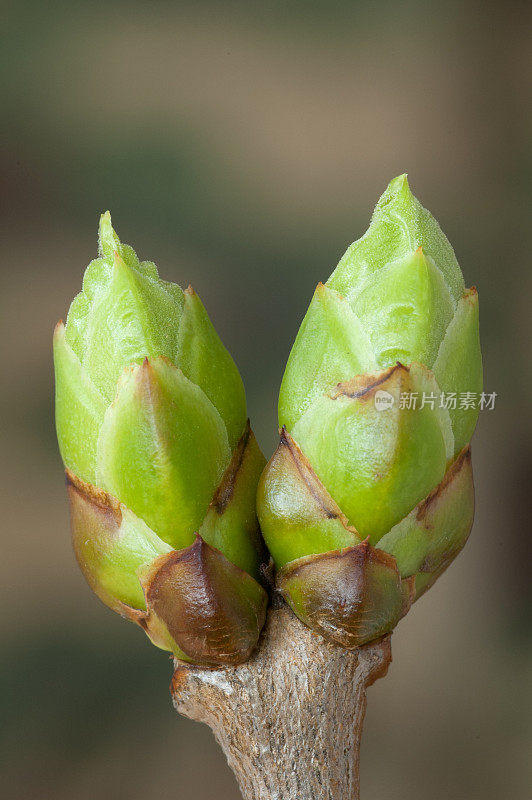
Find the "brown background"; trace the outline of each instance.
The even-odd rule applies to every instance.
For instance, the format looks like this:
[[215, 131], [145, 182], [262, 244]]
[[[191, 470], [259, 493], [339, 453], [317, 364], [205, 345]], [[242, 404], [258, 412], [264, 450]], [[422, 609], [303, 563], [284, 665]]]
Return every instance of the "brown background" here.
[[81, 580], [69, 548], [68, 515], [53, 425], [51, 332], [79, 287], [84, 267], [95, 254], [98, 213], [109, 207], [122, 238], [159, 265], [163, 277], [196, 287], [244, 375], [252, 420], [266, 454], [271, 454], [276, 438], [276, 395], [289, 349], [317, 280], [327, 278], [346, 246], [365, 231], [373, 204], [391, 177], [408, 170], [413, 190], [438, 218], [455, 247], [467, 281], [479, 286], [486, 389], [499, 393], [495, 410], [482, 414], [473, 446], [478, 508], [472, 539], [454, 567], [402, 622], [394, 636], [394, 662], [388, 678], [371, 688], [363, 752], [364, 800], [427, 798], [434, 800], [523, 800], [530, 795], [530, 617], [526, 616], [531, 557], [529, 504], [531, 468], [530, 342], [531, 20], [526, 3], [446, 2], [167, 2], [33, 2], [3, 2], [3, 140], [2, 347], [2, 471], [0, 712], [3, 795], [10, 798], [165, 798], [237, 800], [233, 779], [207, 728], [178, 718], [168, 702], [169, 660], [140, 634], [100, 605]]

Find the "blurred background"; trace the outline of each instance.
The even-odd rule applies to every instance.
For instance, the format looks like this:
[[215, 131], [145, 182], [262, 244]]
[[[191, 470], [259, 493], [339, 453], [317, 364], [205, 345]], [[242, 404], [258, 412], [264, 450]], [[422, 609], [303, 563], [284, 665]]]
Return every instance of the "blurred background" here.
[[79, 289], [84, 268], [95, 255], [98, 214], [109, 207], [121, 238], [158, 265], [164, 278], [195, 286], [244, 376], [253, 425], [267, 456], [276, 443], [276, 396], [289, 350], [316, 283], [328, 276], [348, 244], [364, 232], [375, 202], [391, 177], [407, 170], [414, 193], [432, 210], [453, 243], [468, 284], [479, 286], [486, 390], [498, 392], [495, 410], [482, 412], [473, 447], [478, 507], [472, 538], [454, 566], [400, 624], [393, 638], [394, 661], [387, 678], [371, 687], [362, 753], [363, 800], [530, 798], [531, 699], [530, 502], [532, 467], [530, 396], [532, 15], [530, 3], [309, 0], [294, 2], [54, 2], [2, 2], [2, 229], [1, 340], [4, 351], [1, 405], [2, 578], [0, 582], [0, 744], [3, 797], [63, 800], [162, 798], [238, 800], [237, 786], [208, 728], [176, 716], [167, 693], [172, 663], [137, 630], [103, 607], [85, 585], [70, 551], [67, 506], [53, 424], [52, 328]]

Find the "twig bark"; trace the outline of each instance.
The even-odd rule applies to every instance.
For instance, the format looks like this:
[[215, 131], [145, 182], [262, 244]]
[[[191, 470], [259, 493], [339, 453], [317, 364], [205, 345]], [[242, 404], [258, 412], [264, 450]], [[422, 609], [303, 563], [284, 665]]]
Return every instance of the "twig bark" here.
[[378, 678], [386, 674], [391, 658], [391, 640], [389, 636], [354, 650], [348, 650], [329, 643], [303, 626], [284, 604], [270, 609], [261, 642], [251, 659], [243, 665], [215, 670], [189, 666], [177, 661], [171, 688], [175, 709], [189, 718], [204, 722], [210, 726], [237, 778], [244, 800], [357, 800], [359, 796], [359, 750], [366, 705], [366, 689]]

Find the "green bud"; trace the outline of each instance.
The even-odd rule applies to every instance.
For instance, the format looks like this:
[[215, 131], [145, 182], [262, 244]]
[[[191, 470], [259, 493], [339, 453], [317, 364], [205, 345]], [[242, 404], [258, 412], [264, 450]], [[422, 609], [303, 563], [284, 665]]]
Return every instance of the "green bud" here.
[[[325, 285], [319, 283], [290, 354], [279, 396], [280, 444], [262, 476], [258, 490], [258, 513], [263, 533], [278, 570], [278, 587], [302, 621], [344, 646], [355, 646], [392, 630], [413, 599], [427, 589], [463, 547], [473, 520], [473, 489], [469, 446], [479, 409], [460, 406], [460, 392], [481, 393], [482, 371], [478, 327], [478, 302], [475, 289], [467, 290], [452, 248], [437, 223], [411, 193], [405, 175], [393, 180], [379, 201], [367, 233], [350, 247]], [[448, 393], [456, 393], [456, 408], [440, 402]]]
[[219, 338], [199, 298], [190, 287], [184, 293], [179, 286], [161, 280], [153, 262], [140, 262], [132, 248], [120, 243], [107, 212], [100, 220], [99, 257], [86, 269], [82, 292], [73, 300], [65, 326], [59, 322], [54, 333], [54, 357], [56, 380], [56, 424], [60, 450], [67, 470], [74, 549], [87, 581], [105, 604], [141, 625], [155, 643], [184, 659], [208, 664], [235, 663], [246, 659], [257, 642], [264, 620], [267, 596], [259, 581], [263, 554], [255, 510], [256, 486], [265, 461], [246, 419], [245, 393], [238, 370]]

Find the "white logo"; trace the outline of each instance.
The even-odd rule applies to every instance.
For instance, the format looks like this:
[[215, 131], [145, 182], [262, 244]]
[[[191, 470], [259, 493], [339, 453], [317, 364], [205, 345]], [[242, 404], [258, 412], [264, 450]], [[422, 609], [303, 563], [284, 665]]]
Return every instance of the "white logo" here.
[[377, 411], [387, 410], [391, 409], [394, 404], [395, 400], [394, 396], [390, 393], [384, 390], [377, 390], [375, 394], [374, 401], [375, 407]]

